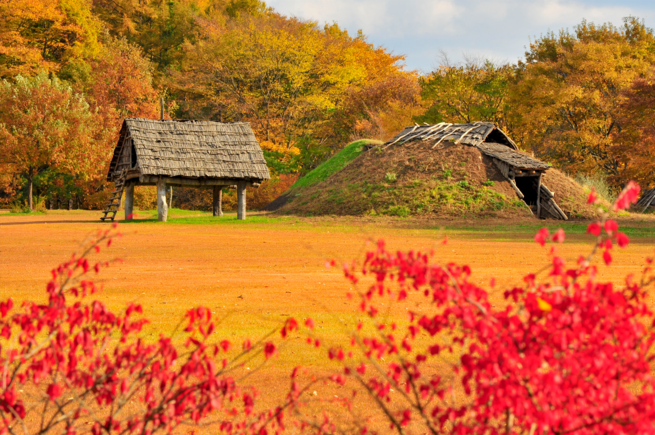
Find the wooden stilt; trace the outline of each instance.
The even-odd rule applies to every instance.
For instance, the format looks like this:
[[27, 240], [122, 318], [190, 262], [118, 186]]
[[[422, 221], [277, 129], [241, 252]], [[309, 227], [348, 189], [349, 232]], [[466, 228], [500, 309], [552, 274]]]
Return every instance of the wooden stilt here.
[[125, 188], [125, 197], [124, 204], [125, 220], [132, 220], [133, 216], [134, 191], [135, 186], [134, 183], [128, 183]]
[[157, 184], [157, 194], [158, 216], [158, 220], [162, 222], [166, 222], [167, 220], [168, 206], [166, 200], [166, 192], [167, 194], [166, 184], [163, 178], [160, 178]]
[[214, 186], [213, 189], [213, 216], [223, 216], [222, 207], [222, 190], [223, 186]]
[[541, 218], [541, 183], [542, 175], [540, 172], [538, 177], [537, 184], [537, 211], [536, 216], [537, 218]]
[[237, 185], [238, 208], [237, 209], [237, 220], [245, 220], [246, 216], [246, 181], [240, 181]]

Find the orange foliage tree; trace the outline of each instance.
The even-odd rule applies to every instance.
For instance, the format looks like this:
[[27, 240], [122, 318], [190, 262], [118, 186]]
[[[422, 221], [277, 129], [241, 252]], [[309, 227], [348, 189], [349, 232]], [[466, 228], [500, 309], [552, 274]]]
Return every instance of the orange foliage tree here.
[[629, 89], [624, 92], [619, 121], [622, 127], [620, 131], [618, 130], [614, 133], [612, 152], [621, 163], [617, 174], [615, 178], [615, 182], [622, 184], [631, 179], [638, 181], [643, 187], [652, 186], [655, 181], [655, 126], [653, 122], [655, 118], [655, 69], [651, 69], [650, 73], [644, 78], [637, 79]]
[[573, 173], [594, 171], [614, 176], [618, 175], [622, 163], [612, 149], [612, 135], [620, 130], [621, 104], [625, 97], [623, 92], [631, 86], [634, 80], [644, 75], [655, 60], [655, 35], [636, 18], [627, 18], [621, 29], [608, 24], [599, 26], [585, 22], [577, 26], [574, 33], [562, 32], [557, 36], [551, 33], [530, 44], [525, 63], [520, 63], [516, 84], [510, 89], [510, 101], [514, 121], [521, 132], [523, 145], [555, 164]]
[[0, 3], [0, 77], [7, 78], [20, 74], [31, 75], [40, 70], [52, 71], [58, 69], [59, 64], [78, 57], [91, 57], [99, 52], [98, 36], [101, 28], [100, 23], [90, 11], [90, 0], [8, 0]]
[[50, 78], [43, 72], [32, 78], [17, 77], [15, 83], [5, 81], [0, 87], [0, 131], [0, 163], [10, 165], [26, 179], [28, 184], [28, 207], [33, 208], [33, 186], [34, 178], [46, 169], [53, 169], [87, 179], [93, 168], [101, 166], [102, 153], [97, 149], [97, 142], [93, 140], [93, 117], [83, 96], [74, 92], [71, 88], [56, 78]]

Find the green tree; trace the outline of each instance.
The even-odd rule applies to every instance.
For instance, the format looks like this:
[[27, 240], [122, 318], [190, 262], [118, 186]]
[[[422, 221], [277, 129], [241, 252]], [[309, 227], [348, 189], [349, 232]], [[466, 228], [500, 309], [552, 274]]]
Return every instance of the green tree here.
[[425, 77], [420, 77], [421, 95], [428, 110], [421, 116], [417, 117], [417, 121], [431, 123], [445, 122], [456, 123], [469, 123], [477, 121], [489, 121], [495, 123], [504, 129], [509, 129], [507, 99], [508, 86], [514, 76], [514, 67], [510, 65], [496, 65], [488, 60], [482, 63], [476, 62], [468, 62], [464, 65], [449, 66], [446, 60], [446, 66], [442, 66]]

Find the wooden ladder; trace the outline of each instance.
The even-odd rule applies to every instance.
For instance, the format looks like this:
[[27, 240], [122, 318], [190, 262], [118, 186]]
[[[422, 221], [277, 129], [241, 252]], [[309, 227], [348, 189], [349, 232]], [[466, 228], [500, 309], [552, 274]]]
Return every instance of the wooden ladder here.
[[109, 201], [106, 205], [106, 209], [104, 210], [103, 215], [100, 219], [103, 221], [109, 219], [113, 222], [119, 209], [122, 196], [125, 184], [126, 171], [122, 171], [118, 177], [114, 182], [115, 188]]

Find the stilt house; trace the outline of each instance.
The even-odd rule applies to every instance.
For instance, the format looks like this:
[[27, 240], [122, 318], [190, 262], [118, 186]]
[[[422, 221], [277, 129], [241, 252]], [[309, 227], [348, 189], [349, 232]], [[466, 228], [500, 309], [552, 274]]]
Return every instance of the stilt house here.
[[408, 127], [388, 142], [382, 146], [383, 148], [412, 141], [422, 140], [432, 142], [432, 148], [436, 152], [449, 142], [478, 148], [482, 153], [492, 158], [493, 162], [514, 189], [518, 197], [525, 202], [536, 217], [567, 220], [568, 218], [556, 203], [554, 195], [542, 182], [542, 176], [551, 166], [518, 150], [517, 145], [499, 128], [494, 123], [486, 122], [476, 122], [471, 124], [454, 124], [442, 123], [434, 125], [428, 125]]
[[157, 185], [158, 220], [166, 222], [168, 208], [166, 200], [167, 186], [208, 187], [213, 189], [214, 216], [222, 215], [221, 207], [222, 189], [228, 187], [236, 187], [238, 199], [237, 219], [246, 219], [246, 186], [258, 187], [262, 181], [271, 178], [261, 149], [248, 123], [224, 123], [201, 121], [160, 121], [144, 119], [124, 119], [119, 139], [114, 151], [107, 180], [115, 183], [115, 191], [101, 219], [114, 219], [119, 207], [123, 191], [125, 191], [125, 217], [129, 220], [133, 212], [134, 186], [139, 185]]
[[642, 195], [639, 200], [635, 205], [635, 209], [643, 213], [647, 211], [651, 207], [655, 207], [655, 188], [654, 188], [643, 191]]

